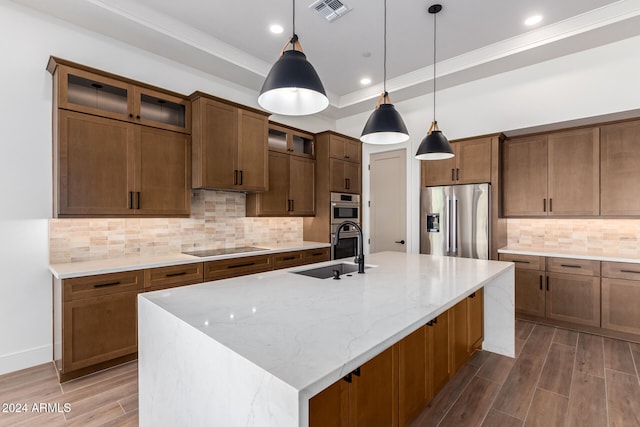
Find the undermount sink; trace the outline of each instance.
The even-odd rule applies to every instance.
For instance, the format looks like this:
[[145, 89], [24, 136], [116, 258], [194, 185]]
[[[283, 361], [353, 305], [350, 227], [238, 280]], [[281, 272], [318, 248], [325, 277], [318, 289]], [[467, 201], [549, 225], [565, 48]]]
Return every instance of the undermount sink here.
[[[358, 268], [358, 264], [340, 263], [305, 270], [297, 271], [292, 271], [291, 273], [299, 274], [307, 276], [321, 279], [325, 279], [329, 278], [334, 277], [334, 271], [338, 271], [340, 276], [344, 274], [353, 273], [357, 274]], [[365, 269], [371, 268], [369, 266], [365, 266]]]

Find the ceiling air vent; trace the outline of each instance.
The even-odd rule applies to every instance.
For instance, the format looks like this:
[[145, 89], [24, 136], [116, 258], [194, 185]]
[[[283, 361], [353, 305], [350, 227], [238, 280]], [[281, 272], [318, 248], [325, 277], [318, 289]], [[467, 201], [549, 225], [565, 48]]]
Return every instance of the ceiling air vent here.
[[349, 12], [352, 8], [339, 0], [317, 0], [312, 3], [309, 7], [314, 9], [316, 13], [326, 19], [327, 21], [332, 22], [338, 18], [344, 15]]

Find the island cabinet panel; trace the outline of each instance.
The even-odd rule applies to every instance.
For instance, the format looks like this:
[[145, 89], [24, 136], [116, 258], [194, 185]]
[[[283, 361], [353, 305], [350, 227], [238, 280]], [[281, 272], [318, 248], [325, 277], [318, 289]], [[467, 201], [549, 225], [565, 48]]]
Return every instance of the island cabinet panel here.
[[466, 362], [476, 349], [481, 347], [483, 336], [483, 296], [482, 289], [473, 293], [452, 308], [450, 314], [451, 318], [450, 333], [451, 358], [452, 372], [455, 373]]
[[239, 258], [234, 258], [219, 260], [205, 262], [204, 269], [204, 280], [209, 281], [235, 277], [268, 271], [273, 268], [273, 260], [271, 255], [259, 255]]
[[399, 398], [399, 426], [404, 427], [420, 413], [423, 408], [429, 401], [428, 372], [428, 352], [429, 348], [427, 327], [423, 326], [406, 337], [398, 343], [399, 367], [398, 374], [399, 384], [398, 388]]
[[450, 334], [449, 327], [449, 320], [451, 313], [451, 309], [446, 312], [441, 314], [427, 324], [428, 343], [427, 368], [427, 396], [429, 401], [440, 391], [449, 380], [452, 374]]
[[601, 127], [601, 214], [605, 216], [640, 216], [640, 186], [628, 184], [640, 182], [640, 121], [635, 121], [614, 124]]
[[349, 386], [349, 427], [367, 427], [386, 426], [397, 427], [398, 423], [397, 407], [398, 403], [397, 386], [397, 346], [392, 346], [360, 367], [358, 373], [353, 373], [351, 377], [353, 382]]
[[345, 381], [341, 379], [313, 397], [309, 401], [309, 427], [349, 427], [349, 384]]
[[267, 113], [245, 107], [199, 92], [191, 95], [193, 110], [192, 188], [217, 189], [254, 192], [267, 190], [268, 185], [268, 163], [267, 152], [268, 124]]
[[309, 404], [309, 427], [337, 426], [348, 427], [398, 427], [398, 401], [397, 376], [398, 350], [397, 346], [392, 346], [310, 399]]
[[491, 182], [492, 137], [483, 137], [466, 140], [456, 141], [452, 141], [451, 145], [454, 152], [454, 157], [449, 159], [434, 161], [421, 161], [422, 173], [422, 186], [429, 186], [478, 183]]

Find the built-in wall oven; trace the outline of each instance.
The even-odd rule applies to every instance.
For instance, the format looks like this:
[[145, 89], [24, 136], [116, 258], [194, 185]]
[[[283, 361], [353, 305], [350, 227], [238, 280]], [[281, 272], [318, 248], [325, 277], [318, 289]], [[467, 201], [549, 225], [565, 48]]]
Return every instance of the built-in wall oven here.
[[331, 255], [332, 259], [338, 259], [356, 256], [358, 249], [358, 232], [352, 225], [346, 225], [341, 229], [337, 246], [334, 243], [335, 235], [339, 224], [345, 221], [352, 221], [360, 226], [360, 195], [356, 194], [335, 193], [331, 193], [330, 209], [331, 227]]

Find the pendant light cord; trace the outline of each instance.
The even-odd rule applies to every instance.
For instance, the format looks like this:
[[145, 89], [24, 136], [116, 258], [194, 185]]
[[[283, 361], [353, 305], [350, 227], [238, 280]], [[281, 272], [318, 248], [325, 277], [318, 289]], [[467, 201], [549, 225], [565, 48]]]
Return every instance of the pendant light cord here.
[[[383, 90], [384, 95], [385, 99], [387, 95], [386, 83], [387, 67], [387, 0], [384, 0], [384, 28], [383, 37], [384, 41], [383, 58]], [[386, 99], [384, 102], [386, 103]]]
[[296, 35], [295, 26], [295, 0], [292, 0], [293, 7], [292, 8], [293, 12], [292, 15], [292, 22], [293, 33], [294, 37]]
[[436, 110], [436, 20], [437, 22], [436, 16], [437, 12], [433, 14], [434, 18], [434, 22], [433, 53], [433, 121], [435, 124], [436, 113], [435, 108]]

